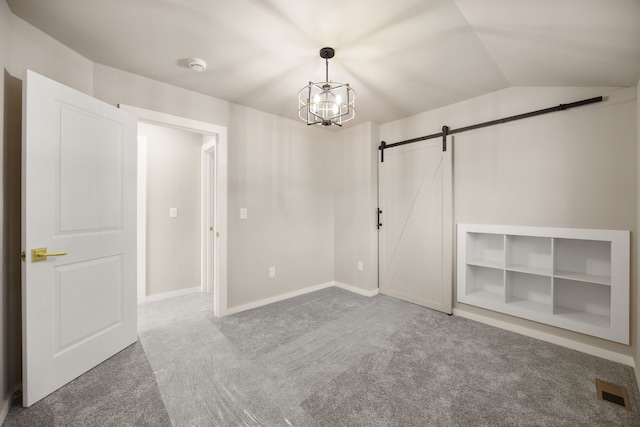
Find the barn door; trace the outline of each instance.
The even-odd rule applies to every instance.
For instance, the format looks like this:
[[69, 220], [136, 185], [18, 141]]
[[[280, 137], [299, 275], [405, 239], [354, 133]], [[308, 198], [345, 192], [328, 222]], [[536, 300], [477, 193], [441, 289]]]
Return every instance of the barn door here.
[[429, 140], [387, 149], [384, 153], [384, 161], [379, 163], [379, 202], [380, 206], [379, 253], [379, 279], [380, 293], [448, 313], [452, 313], [452, 243], [452, 168], [451, 145], [443, 152], [441, 140]]

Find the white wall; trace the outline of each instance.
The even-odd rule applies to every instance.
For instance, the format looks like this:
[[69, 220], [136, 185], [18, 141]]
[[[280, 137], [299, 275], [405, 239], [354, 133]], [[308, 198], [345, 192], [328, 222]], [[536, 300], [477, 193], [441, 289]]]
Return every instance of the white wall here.
[[[300, 122], [289, 120], [101, 65], [94, 64], [94, 96], [113, 104], [121, 103], [228, 127], [228, 305], [230, 309], [333, 281], [333, 164], [330, 160], [332, 133], [315, 128], [310, 128]], [[239, 220], [239, 208], [248, 208], [248, 220]], [[268, 278], [268, 268], [276, 266], [276, 278]]]
[[467, 222], [586, 228], [634, 229], [635, 219], [635, 194], [636, 190], [635, 169], [635, 90], [612, 92], [609, 101], [601, 105], [586, 107], [461, 134], [454, 136], [455, 170], [455, 222]]
[[[200, 286], [200, 189], [201, 183], [200, 172], [202, 135], [186, 131], [144, 123], [138, 123], [138, 135], [147, 137], [147, 257], [146, 265], [147, 271], [146, 296], [182, 290]], [[178, 208], [178, 218], [170, 218], [168, 210], [172, 207]]]
[[27, 69], [31, 70], [78, 90], [91, 95], [93, 91], [93, 63], [89, 60], [14, 15], [11, 15], [11, 55], [8, 69], [11, 75], [22, 80], [26, 78]]
[[[228, 135], [228, 235], [228, 306], [231, 308], [333, 281], [333, 184], [334, 165], [331, 158], [330, 138], [334, 134], [304, 124], [233, 104], [231, 111]], [[248, 216], [246, 220], [239, 219], [240, 208], [247, 208]], [[276, 266], [276, 277], [268, 278], [268, 268]]]
[[[334, 259], [335, 281], [369, 291], [378, 291], [378, 260], [377, 229], [376, 225], [378, 201], [377, 193], [378, 148], [380, 142], [379, 133], [379, 125], [369, 122], [338, 132], [336, 140], [332, 144], [334, 148], [332, 156], [336, 169], [335, 175], [334, 244], [335, 248]], [[363, 261], [363, 271], [358, 271], [358, 261]]]
[[205, 122], [227, 127], [229, 123], [229, 102], [160, 82], [147, 78], [99, 64], [93, 64], [93, 96], [113, 105], [124, 104], [163, 113]]
[[[21, 250], [21, 187], [19, 178], [22, 173], [21, 169], [22, 100], [22, 82], [4, 71], [4, 121], [2, 166], [3, 172], [2, 198], [3, 236], [2, 240], [3, 256], [3, 309], [8, 350], [5, 361], [6, 366], [19, 368], [8, 370], [6, 378], [7, 384], [19, 384], [21, 377], [20, 372], [22, 355], [21, 350], [21, 275], [22, 263], [17, 255]], [[12, 391], [10, 386], [7, 391]]]
[[[610, 93], [609, 101], [602, 103], [455, 135], [453, 139], [454, 171], [454, 218], [456, 223], [476, 223], [616, 229], [637, 230], [637, 143], [635, 126], [636, 114], [635, 89], [612, 91], [606, 88], [511, 88], [381, 126], [381, 139], [389, 143], [438, 132], [444, 124], [453, 129], [489, 120]], [[631, 347], [453, 302], [455, 310], [489, 319], [495, 319], [628, 356], [633, 355]], [[632, 291], [634, 296], [637, 289], [637, 262], [632, 268]], [[635, 342], [637, 327], [632, 323], [632, 338]]]
[[[632, 313], [632, 325], [638, 325], [639, 320], [640, 300], [640, 275], [638, 275], [638, 266], [640, 266], [640, 239], [635, 235], [632, 252], [634, 261], [636, 264], [636, 271], [635, 304], [636, 309]], [[640, 80], [636, 88], [636, 112], [637, 110], [636, 119], [637, 157], [637, 167], [636, 182], [640, 182]], [[635, 374], [639, 385], [640, 383], [640, 327], [636, 327], [636, 332], [634, 345], [635, 349]], [[639, 183], [637, 197], [637, 221], [636, 232], [640, 231], [640, 185]]]
[[[0, 262], [2, 273], [2, 290], [0, 294], [0, 332], [2, 349], [0, 353], [0, 423], [1, 425], [8, 411], [11, 400], [11, 384], [8, 379], [10, 368], [6, 362], [9, 357], [9, 345], [11, 334], [7, 327], [6, 313], [7, 309], [6, 304], [8, 291], [10, 284], [6, 272], [4, 243], [0, 247]], [[6, 143], [4, 118], [5, 114], [4, 90], [5, 84], [5, 69], [9, 67], [11, 14], [6, 2], [2, 0], [0, 4], [0, 67], [2, 68], [0, 76], [0, 122], [2, 145], [0, 152], [0, 168], [3, 172], [0, 176], [0, 193], [3, 207], [0, 211], [0, 223], [5, 224], [5, 215], [6, 205], [4, 187], [5, 182], [4, 163], [4, 154]], [[5, 242], [4, 225], [0, 230], [0, 241]]]

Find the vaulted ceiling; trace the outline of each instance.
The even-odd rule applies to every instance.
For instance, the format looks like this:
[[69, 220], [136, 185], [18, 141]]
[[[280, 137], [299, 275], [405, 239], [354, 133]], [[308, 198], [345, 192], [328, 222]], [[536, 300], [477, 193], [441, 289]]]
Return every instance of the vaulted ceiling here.
[[[325, 65], [318, 52], [323, 46], [335, 47], [336, 55], [329, 63], [329, 79], [350, 84], [357, 92], [357, 116], [349, 125], [371, 121], [384, 123], [511, 86], [635, 86], [640, 78], [640, 0], [325, 0], [321, 2], [289, 0], [7, 0], [13, 13], [92, 61], [281, 116], [297, 120], [297, 91], [310, 81], [324, 81]], [[208, 69], [200, 74], [189, 70], [185, 58], [196, 56], [208, 61]]]

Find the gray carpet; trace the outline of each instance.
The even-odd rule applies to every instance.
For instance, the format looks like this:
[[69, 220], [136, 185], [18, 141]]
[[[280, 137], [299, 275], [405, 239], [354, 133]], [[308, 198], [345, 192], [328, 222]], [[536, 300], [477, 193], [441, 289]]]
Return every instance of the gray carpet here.
[[[640, 397], [632, 368], [454, 316], [449, 316], [384, 296], [366, 298], [335, 288], [331, 288], [220, 319], [212, 317], [210, 297], [195, 294], [147, 304], [139, 308], [139, 343], [127, 349], [27, 410], [14, 406], [4, 426], [147, 426], [500, 426], [640, 426]], [[596, 400], [595, 378], [623, 385], [629, 392], [633, 412]]]
[[[174, 426], [528, 426], [640, 426], [640, 399], [632, 368], [516, 334], [453, 316], [449, 316], [384, 296], [365, 298], [334, 287], [220, 319], [212, 317], [208, 298], [195, 295], [143, 306], [140, 338], [156, 375], [161, 393]], [[596, 400], [595, 378], [622, 385], [629, 390], [633, 412]], [[181, 307], [176, 311], [171, 309], [172, 303]]]
[[28, 408], [23, 408], [20, 401], [15, 402], [4, 423], [4, 427], [23, 426], [36, 427], [63, 426], [67, 427], [104, 426], [171, 426], [170, 420], [160, 396], [154, 376], [143, 349], [139, 343], [135, 343], [70, 383]]

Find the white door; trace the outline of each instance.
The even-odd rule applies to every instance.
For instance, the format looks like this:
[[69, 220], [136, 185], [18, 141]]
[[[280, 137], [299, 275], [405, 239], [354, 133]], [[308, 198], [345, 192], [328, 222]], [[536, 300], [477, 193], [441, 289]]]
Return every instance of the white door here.
[[[28, 71], [23, 99], [22, 247], [25, 252], [22, 275], [23, 355], [23, 405], [29, 406], [136, 341], [136, 118], [128, 113], [32, 72]], [[67, 252], [41, 260], [32, 257], [32, 250], [44, 247], [47, 253]]]
[[379, 197], [381, 226], [379, 232], [379, 284], [381, 293], [407, 301], [448, 313], [452, 313], [452, 239], [452, 169], [451, 144], [443, 153], [441, 140], [430, 140], [396, 147], [384, 150], [384, 161], [379, 163]]

